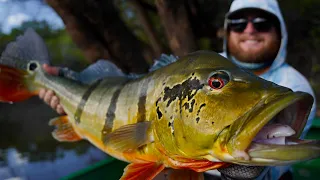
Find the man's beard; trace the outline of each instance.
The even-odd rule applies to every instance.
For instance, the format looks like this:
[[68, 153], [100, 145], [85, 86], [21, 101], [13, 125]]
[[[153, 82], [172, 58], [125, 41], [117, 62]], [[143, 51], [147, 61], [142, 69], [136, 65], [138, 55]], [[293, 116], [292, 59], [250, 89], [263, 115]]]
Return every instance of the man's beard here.
[[228, 50], [229, 54], [236, 58], [238, 61], [250, 63], [254, 63], [271, 62], [275, 59], [278, 53], [280, 46], [280, 40], [275, 40], [271, 42], [270, 42], [263, 48], [262, 48], [258, 51], [256, 53], [250, 52], [249, 53], [244, 51], [236, 44], [231, 41], [228, 41]]

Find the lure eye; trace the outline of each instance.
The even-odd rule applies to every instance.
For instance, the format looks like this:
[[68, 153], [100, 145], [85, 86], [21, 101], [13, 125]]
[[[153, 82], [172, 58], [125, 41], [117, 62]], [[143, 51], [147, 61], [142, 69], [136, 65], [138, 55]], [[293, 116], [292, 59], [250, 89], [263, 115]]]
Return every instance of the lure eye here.
[[29, 64], [29, 70], [32, 71], [33, 71], [38, 67], [36, 63], [33, 62]]
[[218, 71], [220, 72], [216, 72], [210, 76], [208, 80], [208, 84], [211, 88], [216, 90], [219, 89], [223, 88], [229, 81], [229, 79], [230, 79], [228, 74], [227, 73], [223, 71]]

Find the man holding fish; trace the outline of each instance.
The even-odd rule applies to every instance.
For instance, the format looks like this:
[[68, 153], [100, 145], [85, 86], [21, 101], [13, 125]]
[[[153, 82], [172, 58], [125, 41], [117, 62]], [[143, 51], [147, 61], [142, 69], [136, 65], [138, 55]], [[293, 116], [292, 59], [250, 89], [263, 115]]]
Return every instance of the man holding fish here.
[[[282, 86], [288, 87], [294, 91], [300, 91], [310, 93], [314, 98], [314, 94], [307, 80], [297, 71], [285, 62], [286, 58], [286, 50], [288, 38], [285, 23], [277, 2], [274, 0], [234, 0], [226, 16], [225, 23], [226, 36], [224, 42], [224, 51], [221, 55], [226, 57], [235, 64], [242, 68], [250, 71], [266, 80], [271, 81]], [[277, 166], [269, 168], [260, 168], [235, 165], [235, 166], [226, 168], [221, 171], [224, 178], [229, 179], [245, 178], [272, 179], [286, 178], [290, 177], [289, 166]], [[105, 70], [109, 67], [106, 61], [101, 60], [91, 66], [79, 74], [66, 69], [60, 69], [44, 65], [44, 69], [51, 74], [64, 76], [81, 81], [85, 83], [90, 83], [98, 79], [105, 77]], [[39, 95], [42, 99], [60, 114], [64, 114], [64, 110], [60, 104], [58, 97], [54, 95], [53, 91], [42, 89]], [[174, 62], [178, 59], [173, 56], [162, 55], [160, 59], [154, 65], [151, 69], [156, 69], [162, 66]], [[306, 125], [300, 137], [304, 137], [311, 126], [315, 113], [315, 103], [314, 103]], [[255, 175], [246, 177], [241, 171], [247, 171], [252, 170]]]

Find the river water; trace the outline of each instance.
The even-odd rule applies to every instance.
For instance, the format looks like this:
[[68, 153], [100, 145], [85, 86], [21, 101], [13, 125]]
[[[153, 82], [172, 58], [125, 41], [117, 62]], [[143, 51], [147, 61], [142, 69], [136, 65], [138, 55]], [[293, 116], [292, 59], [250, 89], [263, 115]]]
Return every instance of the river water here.
[[5, 179], [47, 180], [53, 179], [52, 180], [61, 178], [73, 172], [77, 171], [106, 158], [107, 155], [86, 141], [75, 142], [71, 143], [66, 142], [62, 143], [55, 140], [51, 135], [53, 128], [47, 125], [50, 119], [58, 116], [56, 113], [36, 97], [27, 101], [11, 104], [0, 104], [0, 180]]

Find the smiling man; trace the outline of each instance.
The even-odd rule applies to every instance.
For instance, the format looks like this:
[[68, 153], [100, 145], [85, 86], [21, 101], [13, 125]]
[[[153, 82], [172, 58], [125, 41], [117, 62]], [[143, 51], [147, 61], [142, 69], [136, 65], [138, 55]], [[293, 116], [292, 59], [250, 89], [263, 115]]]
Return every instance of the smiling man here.
[[280, 32], [279, 21], [272, 15], [266, 12], [260, 10], [254, 9], [243, 9], [228, 16], [227, 23], [228, 39], [227, 43], [228, 47], [227, 49], [230, 54], [230, 58], [231, 58], [235, 61], [236, 59], [242, 62], [249, 63], [261, 63], [256, 66], [251, 66], [251, 68], [261, 69], [272, 64], [273, 61], [277, 55], [280, 47], [281, 41], [281, 36]]

